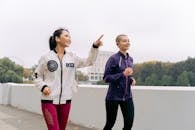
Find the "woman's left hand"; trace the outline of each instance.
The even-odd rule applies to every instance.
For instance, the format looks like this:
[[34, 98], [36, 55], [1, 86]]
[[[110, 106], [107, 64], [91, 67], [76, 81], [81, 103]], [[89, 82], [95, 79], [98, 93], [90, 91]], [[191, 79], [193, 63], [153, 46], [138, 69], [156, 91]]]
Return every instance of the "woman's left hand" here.
[[137, 81], [133, 78], [132, 77], [132, 81], [131, 85], [134, 86], [135, 86], [136, 82]]
[[102, 34], [94, 43], [95, 46], [99, 47], [103, 45], [103, 42], [101, 40], [104, 35]]

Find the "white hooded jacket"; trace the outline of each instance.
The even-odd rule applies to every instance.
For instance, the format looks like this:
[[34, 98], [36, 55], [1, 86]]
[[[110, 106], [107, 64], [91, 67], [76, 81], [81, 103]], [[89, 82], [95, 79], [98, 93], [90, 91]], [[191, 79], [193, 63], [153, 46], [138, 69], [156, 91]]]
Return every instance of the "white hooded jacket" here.
[[54, 105], [55, 104], [65, 104], [67, 100], [71, 100], [72, 96], [72, 91], [73, 91], [72, 87], [74, 87], [75, 83], [75, 74], [76, 68], [79, 68], [88, 66], [92, 65], [95, 61], [97, 57], [98, 52], [98, 48], [92, 47], [88, 56], [88, 58], [84, 59], [81, 58], [75, 55], [74, 53], [70, 52], [65, 52], [63, 59], [60, 61], [58, 57], [56, 50], [52, 50], [45, 55], [40, 58], [38, 66], [35, 71], [35, 78], [34, 82], [36, 87], [38, 87], [42, 92], [44, 88], [44, 87], [48, 86], [51, 90], [51, 94], [47, 95], [42, 94], [41, 99], [44, 100], [52, 101]]

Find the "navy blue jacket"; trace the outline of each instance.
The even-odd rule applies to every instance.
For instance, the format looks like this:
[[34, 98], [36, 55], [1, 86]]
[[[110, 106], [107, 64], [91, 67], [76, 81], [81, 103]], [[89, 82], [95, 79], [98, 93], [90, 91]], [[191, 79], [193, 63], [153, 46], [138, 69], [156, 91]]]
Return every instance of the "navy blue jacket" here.
[[107, 100], [125, 101], [126, 100], [130, 98], [132, 98], [131, 87], [132, 80], [130, 75], [126, 77], [123, 73], [123, 71], [128, 67], [133, 67], [133, 58], [128, 55], [130, 54], [127, 54], [127, 57], [119, 51], [119, 52], [111, 56], [108, 60], [105, 67], [104, 77], [103, 78], [106, 83], [109, 83], [109, 87], [107, 92], [106, 99]]

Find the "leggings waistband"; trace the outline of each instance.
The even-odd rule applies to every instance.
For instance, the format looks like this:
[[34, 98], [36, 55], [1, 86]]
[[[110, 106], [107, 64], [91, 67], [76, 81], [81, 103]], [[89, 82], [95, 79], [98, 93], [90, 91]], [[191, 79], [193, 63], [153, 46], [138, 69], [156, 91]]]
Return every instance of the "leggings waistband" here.
[[[41, 103], [53, 103], [53, 100], [41, 100]], [[66, 99], [66, 103], [71, 103], [71, 99], [67, 100]]]

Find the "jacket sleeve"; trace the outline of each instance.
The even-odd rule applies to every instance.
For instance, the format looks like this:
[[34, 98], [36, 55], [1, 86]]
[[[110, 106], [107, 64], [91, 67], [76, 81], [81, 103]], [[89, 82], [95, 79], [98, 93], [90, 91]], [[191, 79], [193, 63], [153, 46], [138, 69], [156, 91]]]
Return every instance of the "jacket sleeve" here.
[[35, 70], [34, 76], [34, 80], [35, 88], [36, 86], [39, 90], [40, 88], [40, 91], [44, 91], [43, 90], [47, 85], [44, 81], [44, 68], [45, 70], [44, 63], [45, 61], [43, 57], [41, 57], [41, 59], [39, 61], [37, 68]]
[[121, 79], [119, 78], [125, 77], [123, 73], [123, 72], [116, 73], [115, 71], [117, 70], [115, 70], [117, 66], [116, 60], [115, 62], [114, 58], [110, 57], [107, 62], [105, 68], [104, 77], [103, 75], [103, 80], [106, 82], [116, 82], [116, 80]]
[[76, 67], [79, 68], [85, 67], [93, 65], [96, 60], [99, 50], [99, 49], [93, 46], [93, 48], [92, 46], [88, 55], [88, 58], [81, 58], [77, 56], [75, 56], [75, 59]]

